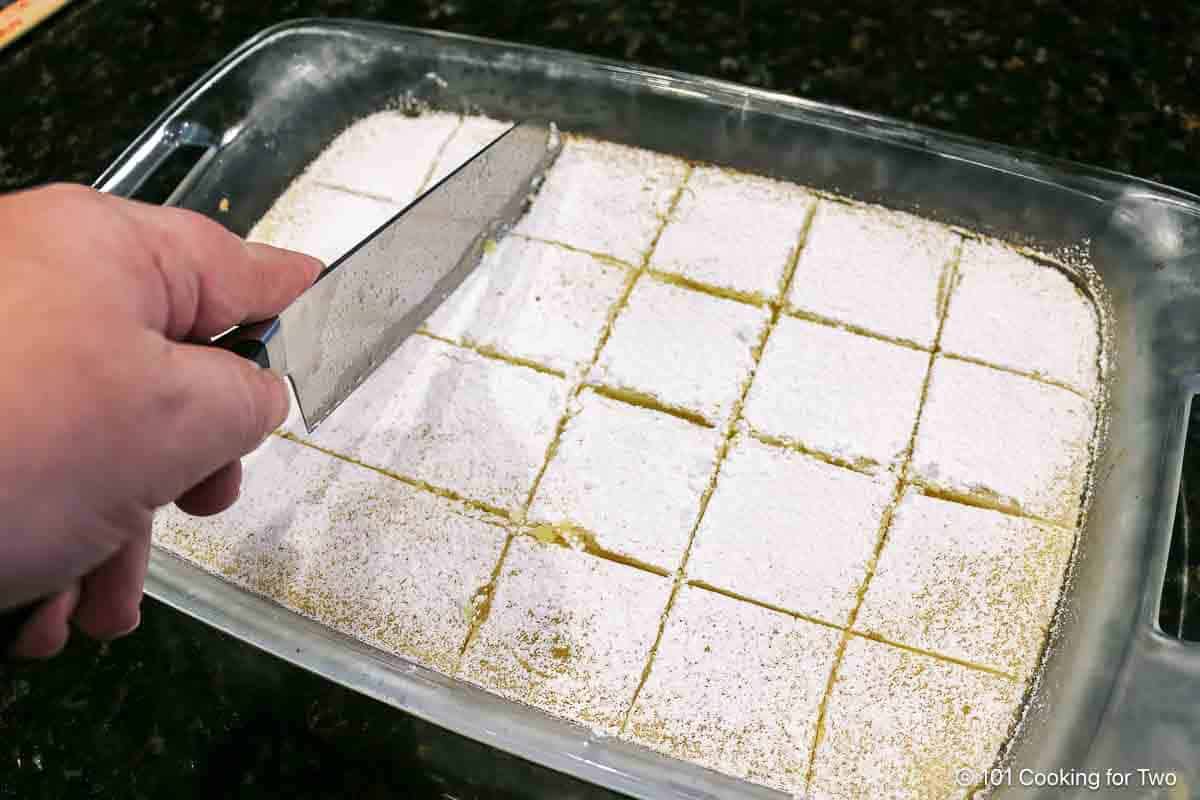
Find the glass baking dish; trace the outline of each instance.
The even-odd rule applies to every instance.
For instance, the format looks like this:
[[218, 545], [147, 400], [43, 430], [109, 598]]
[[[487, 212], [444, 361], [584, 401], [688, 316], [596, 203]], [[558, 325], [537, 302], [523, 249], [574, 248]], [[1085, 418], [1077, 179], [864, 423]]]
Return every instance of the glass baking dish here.
[[[983, 143], [868, 114], [721, 82], [530, 47], [364, 22], [299, 20], [267, 29], [233, 52], [172, 104], [95, 183], [103, 191], [130, 196], [151, 182], [167, 183], [168, 202], [199, 211], [243, 236], [313, 158], [349, 124], [371, 112], [417, 100], [442, 109], [477, 111], [504, 119], [546, 118], [571, 131], [757, 173], [914, 213], [1091, 266], [1107, 339], [1108, 430], [1097, 454], [1093, 497], [1049, 647], [1018, 727], [999, 764], [1012, 784], [995, 788], [996, 797], [1090, 795], [1086, 779], [1071, 786], [1034, 786], [1038, 775], [1097, 775], [1103, 788], [1123, 774], [1135, 792], [1155, 773], [1174, 797], [1200, 792], [1200, 651], [1161, 632], [1157, 622], [1191, 397], [1200, 383], [1200, 198], [1150, 182]], [[146, 587], [150, 595], [281, 658], [458, 733], [592, 783], [640, 798], [778, 797], [783, 795], [617, 741], [507, 701], [343, 636], [155, 548]], [[187, 155], [183, 180], [163, 175]]]

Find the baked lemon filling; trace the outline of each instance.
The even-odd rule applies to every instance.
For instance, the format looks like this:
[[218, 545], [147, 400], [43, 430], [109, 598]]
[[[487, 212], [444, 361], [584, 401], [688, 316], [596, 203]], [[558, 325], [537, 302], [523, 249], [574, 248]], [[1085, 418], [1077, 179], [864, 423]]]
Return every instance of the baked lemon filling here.
[[[1100, 323], [1095, 305], [1066, 272], [1028, 253], [909, 215], [814, 192], [800, 186], [583, 137], [567, 136], [563, 152], [515, 230], [486, 248], [480, 268], [312, 436], [296, 416], [246, 460], [244, 498], [229, 512], [207, 520], [164, 509], [154, 523], [157, 544], [280, 604], [399, 656], [602, 733], [771, 788], [829, 798], [966, 796], [955, 774], [991, 767], [1010, 737], [1045, 649], [1078, 534], [1100, 414]], [[431, 112], [415, 117], [384, 111], [349, 128], [287, 190], [249, 237], [333, 260], [505, 129], [492, 119]]]

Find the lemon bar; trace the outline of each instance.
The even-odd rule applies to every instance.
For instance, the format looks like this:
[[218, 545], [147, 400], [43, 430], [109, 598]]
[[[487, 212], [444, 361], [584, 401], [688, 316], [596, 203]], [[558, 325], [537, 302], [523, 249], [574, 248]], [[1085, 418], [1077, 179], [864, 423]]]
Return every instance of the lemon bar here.
[[625, 737], [656, 750], [787, 792], [802, 789], [821, 698], [840, 635], [838, 631], [696, 588], [683, 587], [672, 608], [648, 678], [630, 715]]
[[993, 763], [1009, 733], [1013, 709], [1019, 701], [1024, 687], [1016, 681], [854, 636], [849, 641], [827, 704], [823, 735], [817, 745], [808, 796], [816, 800], [877, 800], [881, 798], [966, 798], [973, 786], [961, 776], [981, 776]]
[[637, 282], [616, 322], [591, 376], [593, 382], [649, 395], [667, 406], [694, 412], [713, 425], [726, 420], [740, 396], [754, 363], [754, 352], [770, 317], [768, 310], [695, 292], [645, 276]]
[[581, 395], [579, 408], [569, 421], [536, 493], [529, 515], [532, 521], [579, 526], [593, 536], [598, 547], [670, 571], [677, 567], [694, 528], [701, 498], [711, 478], [720, 440], [720, 433], [662, 413], [613, 400], [588, 390]]
[[1094, 305], [1062, 271], [1038, 262], [998, 243], [971, 241], [966, 243], [958, 270], [958, 281], [943, 330], [942, 347], [946, 352], [966, 356], [1008, 368], [1028, 372], [1065, 384], [1085, 394], [1091, 394], [1097, 385], [1099, 373], [1099, 322]]
[[434, 186], [510, 128], [512, 124], [479, 116], [464, 116], [460, 124], [447, 141], [436, 160], [436, 164], [429, 178], [426, 188]]
[[394, 111], [385, 111], [369, 116], [349, 127], [313, 163], [305, 173], [306, 178], [355, 192], [385, 198], [400, 204], [405, 204], [415, 198], [432, 170], [438, 155], [459, 126], [459, 115], [442, 112], [428, 112], [415, 117]]
[[242, 498], [228, 512], [209, 518], [190, 517], [173, 508], [157, 514], [154, 529], [156, 542], [318, 621], [370, 643], [417, 660], [448, 674], [454, 670], [477, 588], [488, 580], [506, 535], [496, 518], [290, 441], [273, 436], [246, 460]]
[[895, 512], [885, 547], [856, 622], [858, 628], [907, 645], [994, 668], [1023, 679], [1032, 672], [1046, 637], [1074, 540], [1071, 530], [993, 511], [926, 497], [910, 489]]
[[937, 331], [940, 302], [946, 289], [945, 280], [960, 238], [945, 228], [906, 214], [865, 205], [821, 202], [797, 264], [789, 301], [792, 308], [926, 347], [931, 346]]
[[426, 337], [412, 336], [308, 438], [327, 450], [508, 510], [520, 508], [543, 462], [565, 404], [567, 384], [554, 376], [486, 357]]
[[401, 210], [400, 205], [354, 194], [303, 180], [293, 184], [248, 234], [247, 239], [302, 252], [329, 264], [343, 255], [369, 234]]
[[1074, 527], [1082, 499], [1090, 457], [1088, 449], [1096, 413], [1092, 403], [1069, 391], [1020, 376], [948, 358], [939, 358], [934, 365], [913, 458], [912, 474], [921, 484], [953, 493], [966, 501], [993, 504]]
[[902, 461], [910, 442], [929, 358], [926, 353], [830, 327], [784, 316], [771, 334], [746, 402], [744, 419], [756, 431], [849, 462], [878, 467], [893, 467]]
[[438, 336], [463, 340], [512, 356], [565, 372], [573, 372], [591, 362], [608, 318], [609, 310], [619, 298], [630, 276], [626, 269], [584, 253], [511, 235], [494, 246], [459, 289], [427, 320], [425, 327]]
[[705, 285], [726, 289], [764, 300], [777, 297], [789, 262], [799, 245], [802, 230], [815, 197], [793, 184], [731, 172], [713, 167], [698, 167], [690, 175], [675, 212], [663, 232], [652, 257], [651, 268], [679, 275]]
[[485, 618], [464, 656], [461, 677], [510, 698], [581, 722], [595, 730], [612, 735], [618, 732], [652, 646], [671, 587], [669, 579], [562, 547], [544, 544], [523, 535], [513, 541]]
[[688, 564], [688, 577], [748, 598], [838, 624], [845, 623], [856, 603], [857, 594], [878, 541], [883, 513], [892, 497], [895, 477], [874, 478], [791, 451], [763, 444], [745, 436], [739, 436], [722, 466], [716, 488], [699, 527]]
[[686, 164], [678, 159], [616, 144], [567, 136], [562, 152], [548, 174], [533, 206], [516, 228], [516, 232], [533, 237], [560, 241], [577, 248], [607, 255], [634, 265], [640, 265], [686, 175]]

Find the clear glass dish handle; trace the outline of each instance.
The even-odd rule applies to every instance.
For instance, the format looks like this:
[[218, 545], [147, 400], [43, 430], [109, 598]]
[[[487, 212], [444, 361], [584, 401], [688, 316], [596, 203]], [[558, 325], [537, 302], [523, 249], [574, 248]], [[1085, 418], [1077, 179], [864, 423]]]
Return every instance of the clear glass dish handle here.
[[[1169, 477], [1161, 479], [1161, 513], [1149, 522], [1161, 535], [1152, 538], [1149, 546], [1126, 552], [1138, 578], [1138, 613], [1128, 639], [1113, 648], [1123, 654], [1120, 673], [1106, 698], [1103, 720], [1080, 768], [1099, 782], [1101, 790], [1120, 796], [1177, 798], [1200, 797], [1200, 644], [1165, 634], [1157, 622], [1167, 567], [1173, 514], [1178, 513], [1178, 483]], [[1114, 256], [1152, 261], [1146, 270], [1126, 273], [1124, 286], [1112, 283], [1114, 290], [1141, 298], [1159, 330], [1171, 331], [1142, 346], [1141, 352], [1151, 352], [1168, 338], [1181, 343], [1158, 355], [1170, 373], [1151, 384], [1171, 387], [1160, 391], [1161, 415], [1183, 426], [1176, 440], [1159, 448], [1146, 448], [1148, 455], [1175, 465], [1166, 472], [1181, 473], [1188, 412], [1200, 383], [1200, 340], [1195, 332], [1196, 274], [1200, 273], [1200, 220], [1193, 207], [1154, 192], [1131, 192], [1112, 203], [1110, 242], [1126, 241], [1126, 247], [1114, 246]], [[1139, 468], [1155, 475], [1154, 464], [1139, 464]], [[1129, 343], [1130, 353], [1139, 352], [1137, 345]], [[1100, 514], [1115, 512], [1111, 504]], [[1129, 443], [1113, 443], [1118, 450]], [[1080, 791], [1079, 797], [1095, 795]]]
[[[93, 185], [100, 191], [124, 197], [132, 197], [158, 169], [181, 147], [203, 148], [208, 154], [214, 153], [219, 143], [213, 132], [201, 124], [185, 120], [174, 120], [148, 133], [135, 142]], [[182, 181], [181, 186], [189, 181], [190, 176]]]
[[1200, 645], [1176, 639], [1147, 626], [1143, 627], [1131, 645], [1126, 666], [1111, 698], [1105, 724], [1090, 750], [1083, 771], [1096, 777], [1102, 786], [1113, 792], [1125, 791], [1137, 797], [1183, 798], [1200, 796]]

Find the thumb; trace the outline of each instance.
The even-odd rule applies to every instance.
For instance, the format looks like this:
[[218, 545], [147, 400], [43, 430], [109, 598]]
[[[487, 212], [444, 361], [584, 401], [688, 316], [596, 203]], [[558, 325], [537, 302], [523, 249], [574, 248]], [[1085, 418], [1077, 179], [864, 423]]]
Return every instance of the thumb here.
[[160, 486], [159, 505], [171, 502], [227, 464], [254, 450], [268, 435], [285, 421], [289, 409], [290, 395], [285, 378], [231, 353], [209, 346], [182, 343], [172, 345], [169, 351], [166, 381], [174, 387], [172, 395], [176, 402], [168, 404], [165, 412], [170, 419], [159, 420], [158, 430], [170, 432], [162, 464], [171, 474], [162, 476], [165, 485]]

